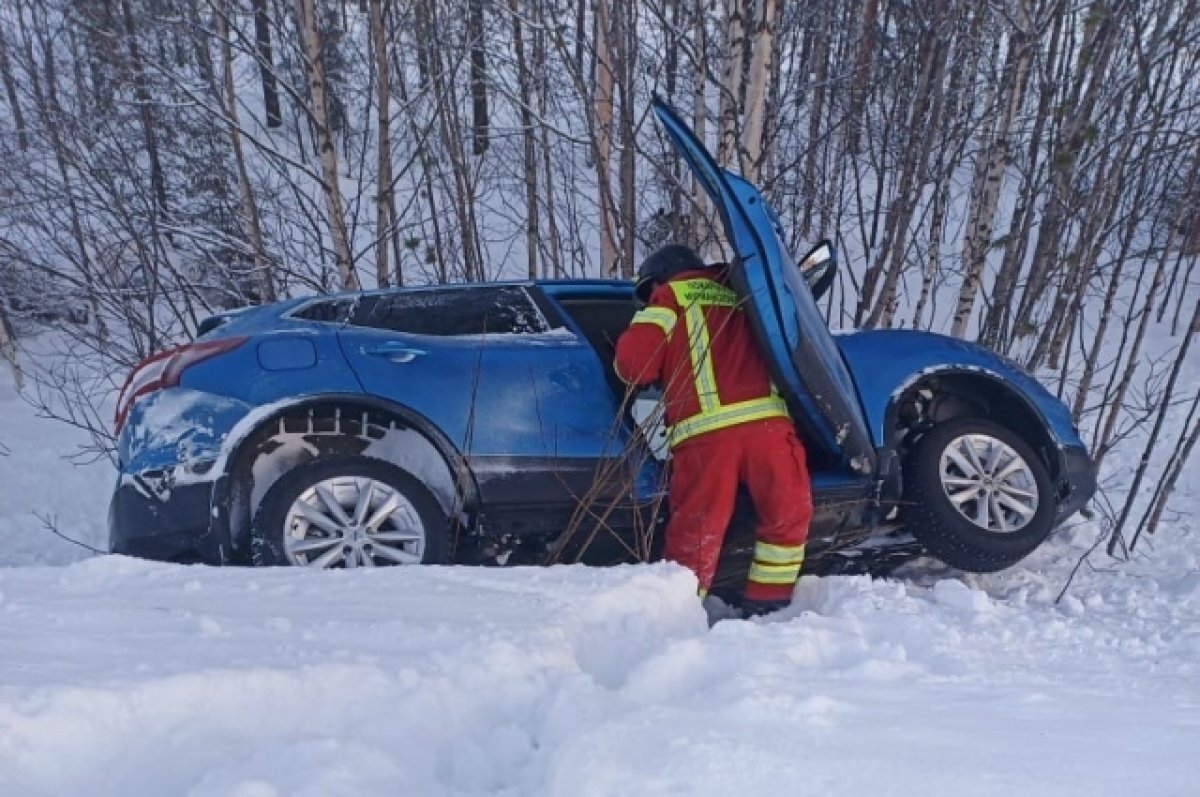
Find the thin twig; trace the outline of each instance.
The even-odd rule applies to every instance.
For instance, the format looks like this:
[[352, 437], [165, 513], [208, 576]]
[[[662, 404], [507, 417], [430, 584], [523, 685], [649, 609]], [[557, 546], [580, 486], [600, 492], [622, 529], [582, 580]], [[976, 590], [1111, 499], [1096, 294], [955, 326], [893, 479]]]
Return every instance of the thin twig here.
[[1060, 592], [1054, 602], [1057, 605], [1062, 599], [1069, 588], [1077, 572], [1082, 565], [1099, 546], [1101, 542], [1105, 540], [1109, 532], [1104, 526], [1108, 523], [1102, 525], [1101, 532], [1093, 542], [1086, 552], [1081, 556], [1072, 569]]
[[81, 541], [75, 539], [61, 532], [57, 527], [57, 523], [52, 515], [43, 515], [35, 512], [34, 515], [42, 524], [45, 530], [66, 541], [89, 551], [97, 555], [108, 555], [108, 551], [101, 550]]

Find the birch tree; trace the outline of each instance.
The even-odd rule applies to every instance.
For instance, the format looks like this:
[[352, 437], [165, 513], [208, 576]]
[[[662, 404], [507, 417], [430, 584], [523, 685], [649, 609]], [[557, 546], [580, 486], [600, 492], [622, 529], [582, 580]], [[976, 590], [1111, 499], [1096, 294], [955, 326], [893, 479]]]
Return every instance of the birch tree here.
[[17, 389], [21, 391], [24, 387], [24, 376], [21, 368], [12, 334], [10, 330], [11, 325], [6, 313], [3, 299], [0, 295], [0, 357], [6, 361], [11, 369]]
[[770, 82], [774, 73], [775, 26], [777, 22], [777, 0], [754, 0], [754, 12], [751, 18], [750, 61], [745, 98], [745, 120], [742, 137], [742, 148], [745, 153], [744, 173], [748, 180], [757, 181], [764, 158], [764, 126], [767, 109], [767, 98]]
[[229, 25], [230, 6], [227, 0], [219, 0], [214, 15], [216, 22], [216, 32], [220, 45], [222, 69], [223, 91], [220, 98], [228, 124], [228, 133], [236, 167], [244, 227], [252, 248], [255, 273], [260, 289], [262, 299], [269, 302], [276, 298], [274, 283], [262, 233], [260, 212], [254, 190], [250, 180], [243, 147], [235, 83], [233, 57]]
[[270, 18], [267, 5], [268, 0], [251, 0], [254, 21], [256, 53], [259, 69], [263, 99], [266, 125], [270, 128], [280, 127], [282, 122], [279, 93], [275, 73], [271, 41]]
[[508, 6], [512, 21], [514, 53], [519, 84], [518, 107], [522, 139], [526, 209], [525, 239], [527, 260], [527, 274], [530, 279], [538, 278], [539, 227], [538, 176], [535, 132], [532, 109], [532, 79], [526, 57], [520, 0], [508, 0]]
[[1018, 16], [1017, 25], [1008, 45], [1007, 61], [994, 107], [1002, 108], [997, 118], [989, 117], [988, 128], [994, 126], [986, 150], [978, 159], [976, 163], [968, 209], [963, 254], [964, 277], [958, 298], [950, 335], [964, 337], [980, 286], [984, 264], [991, 247], [996, 216], [1005, 169], [1009, 156], [1009, 138], [1013, 123], [1022, 105], [1034, 52], [1028, 41], [1032, 34], [1032, 22], [1028, 0], [1018, 0], [1017, 7]]
[[[395, 233], [396, 221], [392, 167], [390, 98], [391, 100], [390, 64], [387, 52], [387, 41], [385, 21], [386, 8], [385, 0], [369, 0], [371, 48], [374, 56], [376, 83], [377, 127], [376, 220], [375, 224], [376, 280], [379, 287], [386, 287], [391, 281], [389, 258], [389, 246]], [[403, 280], [398, 261], [396, 283], [402, 284]]]
[[614, 230], [614, 217], [611, 184], [611, 159], [614, 99], [613, 95], [614, 77], [610, 40], [612, 27], [608, 0], [596, 0], [594, 25], [596, 62], [595, 72], [594, 132], [599, 213], [600, 259], [602, 273], [612, 273], [616, 267], [618, 256]]
[[310, 115], [316, 135], [316, 144], [322, 172], [321, 190], [325, 198], [328, 226], [334, 257], [342, 287], [349, 290], [358, 289], [359, 282], [351, 254], [341, 191], [336, 145], [331, 131], [325, 74], [322, 58], [322, 44], [314, 0], [295, 0], [299, 34], [304, 55], [304, 63], [311, 100]]
[[718, 162], [725, 167], [740, 168], [739, 123], [743, 107], [744, 69], [746, 44], [745, 23], [745, 0], [725, 0], [725, 46], [723, 71], [720, 86], [718, 143], [717, 152]]

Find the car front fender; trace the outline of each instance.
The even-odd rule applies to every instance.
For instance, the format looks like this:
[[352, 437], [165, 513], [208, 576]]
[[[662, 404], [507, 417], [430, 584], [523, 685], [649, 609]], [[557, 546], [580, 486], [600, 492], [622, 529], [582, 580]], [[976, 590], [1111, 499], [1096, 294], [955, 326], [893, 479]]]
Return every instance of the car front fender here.
[[994, 382], [998, 388], [1018, 398], [1041, 422], [1057, 449], [1083, 446], [1069, 410], [1037, 380], [1011, 361], [981, 346], [946, 336], [914, 330], [874, 330], [838, 335], [836, 341], [856, 383], [861, 403], [874, 444], [878, 447], [888, 446], [886, 434], [888, 418], [895, 404], [909, 388], [923, 379], [940, 374], [975, 375]]

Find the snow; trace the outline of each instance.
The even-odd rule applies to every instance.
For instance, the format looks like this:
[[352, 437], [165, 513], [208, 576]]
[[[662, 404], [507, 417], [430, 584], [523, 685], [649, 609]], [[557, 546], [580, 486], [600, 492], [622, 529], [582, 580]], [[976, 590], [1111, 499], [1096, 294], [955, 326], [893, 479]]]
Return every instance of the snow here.
[[82, 451], [91, 441], [86, 433], [63, 424], [38, 418], [34, 409], [16, 393], [7, 364], [0, 360], [0, 567], [35, 563], [61, 564], [77, 560], [87, 552], [45, 531], [42, 519], [55, 523], [69, 536], [94, 547], [103, 548], [107, 545], [106, 511], [116, 477], [115, 469], [105, 460], [73, 465], [67, 458]]
[[[767, 619], [707, 623], [689, 573], [667, 564], [613, 568], [399, 568], [333, 572], [187, 567], [90, 554], [45, 532], [33, 513], [54, 513], [63, 534], [104, 547], [104, 513], [113, 478], [107, 462], [75, 467], [62, 459], [87, 440], [71, 428], [37, 418], [0, 371], [0, 498], [0, 795], [172, 795], [239, 797], [290, 795], [779, 795], [1193, 795], [1200, 770], [1200, 541], [1188, 514], [1143, 541], [1129, 563], [1094, 553], [1056, 603], [1074, 567], [1102, 533], [1093, 523], [1075, 522], [1019, 566], [999, 574], [973, 577], [927, 564], [915, 564], [892, 579], [804, 577], [788, 611]], [[1182, 479], [1173, 506], [1188, 513], [1200, 500], [1196, 478]], [[1121, 461], [1114, 456], [1108, 478], [1119, 488]]]
[[872, 581], [866, 578], [803, 579], [793, 607], [778, 619], [720, 622], [709, 632], [689, 573], [670, 565], [593, 569], [576, 566], [541, 569], [399, 568], [334, 572], [186, 568], [108, 556], [68, 566], [0, 569], [0, 637], [19, 642], [0, 651], [0, 794], [244, 795], [309, 794], [777, 794], [781, 782], [794, 794], [1193, 794], [1200, 737], [1200, 626], [1196, 557], [1176, 564], [1192, 573], [1164, 586], [1126, 571], [1093, 574], [1070, 602], [1054, 606], [1051, 574], [1075, 552], [1069, 543], [1036, 570], [964, 583], [955, 579]]

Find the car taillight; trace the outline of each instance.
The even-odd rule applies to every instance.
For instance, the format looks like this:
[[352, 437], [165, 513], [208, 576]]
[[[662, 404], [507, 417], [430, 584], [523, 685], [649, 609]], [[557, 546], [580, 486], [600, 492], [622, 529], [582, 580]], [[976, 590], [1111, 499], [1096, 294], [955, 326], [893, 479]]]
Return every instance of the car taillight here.
[[153, 355], [140, 362], [128, 376], [118, 396], [114, 419], [115, 433], [119, 435], [131, 409], [138, 399], [161, 389], [178, 386], [182, 375], [189, 367], [239, 347], [246, 341], [246, 337], [230, 337], [189, 344]]

